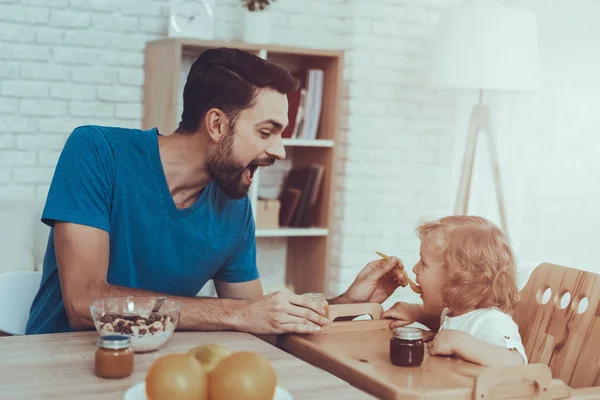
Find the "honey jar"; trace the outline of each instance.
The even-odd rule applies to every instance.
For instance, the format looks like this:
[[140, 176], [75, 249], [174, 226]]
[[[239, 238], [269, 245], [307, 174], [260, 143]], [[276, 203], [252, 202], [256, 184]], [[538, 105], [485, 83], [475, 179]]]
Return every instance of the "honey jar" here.
[[129, 337], [118, 335], [101, 336], [97, 340], [97, 349], [95, 353], [95, 372], [98, 377], [105, 378], [111, 378], [115, 379], [126, 378], [132, 374], [134, 366], [134, 352], [132, 348], [131, 341]]
[[316, 300], [321, 303], [322, 308], [324, 309], [324, 313], [323, 316], [328, 319], [329, 313], [329, 305], [324, 294], [320, 293], [307, 293], [307, 295], [311, 298]]
[[393, 336], [390, 340], [390, 349], [389, 354], [392, 364], [397, 366], [414, 367], [421, 365], [424, 358], [424, 348], [423, 335], [421, 329], [406, 327], [402, 327], [393, 329]]

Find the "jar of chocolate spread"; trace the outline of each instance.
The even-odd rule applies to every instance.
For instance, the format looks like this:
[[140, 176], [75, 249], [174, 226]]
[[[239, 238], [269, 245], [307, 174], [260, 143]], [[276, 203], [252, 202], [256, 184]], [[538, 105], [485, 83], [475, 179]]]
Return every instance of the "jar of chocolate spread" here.
[[95, 355], [95, 372], [98, 377], [105, 378], [116, 378], [114, 379], [126, 378], [132, 374], [134, 366], [134, 352], [132, 348], [131, 340], [129, 337], [120, 335], [108, 335], [97, 338], [97, 349]]
[[393, 335], [390, 341], [390, 347], [389, 354], [391, 362], [396, 366], [413, 367], [419, 366], [423, 362], [424, 356], [424, 349], [423, 334], [420, 329], [407, 327], [401, 327], [393, 329]]

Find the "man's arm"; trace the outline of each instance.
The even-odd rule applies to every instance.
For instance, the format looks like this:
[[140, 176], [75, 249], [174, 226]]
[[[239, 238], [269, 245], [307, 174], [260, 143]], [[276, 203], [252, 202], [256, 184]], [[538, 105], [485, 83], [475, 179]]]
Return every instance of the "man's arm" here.
[[[71, 326], [77, 330], [93, 328], [93, 322], [89, 309], [90, 303], [97, 298], [127, 296], [131, 295], [146, 296], [158, 295], [158, 293], [112, 285], [107, 282], [110, 246], [108, 232], [99, 229], [76, 224], [56, 221], [54, 225], [54, 237], [59, 276], [63, 294], [64, 303]], [[218, 299], [175, 296], [168, 297], [181, 302], [183, 306], [177, 329], [186, 330], [237, 330], [258, 333], [309, 332], [318, 330], [326, 321], [318, 314], [319, 306], [315, 301], [306, 297], [282, 293], [277, 293], [254, 301], [250, 300]]]
[[[106, 231], [86, 226], [56, 221], [54, 226], [55, 246], [59, 275], [63, 294], [64, 303], [71, 326], [75, 329], [85, 329], [94, 327], [89, 308], [90, 303], [95, 299], [107, 297], [117, 297], [133, 295], [142, 296], [160, 295], [158, 293], [108, 284], [107, 279], [107, 274], [109, 259], [109, 235]], [[183, 305], [182, 313], [177, 327], [181, 329], [204, 329], [208, 330], [225, 329], [235, 329], [235, 321], [231, 312], [242, 305], [243, 301], [239, 300], [199, 299], [188, 297], [168, 296], [174, 300], [180, 301]]]

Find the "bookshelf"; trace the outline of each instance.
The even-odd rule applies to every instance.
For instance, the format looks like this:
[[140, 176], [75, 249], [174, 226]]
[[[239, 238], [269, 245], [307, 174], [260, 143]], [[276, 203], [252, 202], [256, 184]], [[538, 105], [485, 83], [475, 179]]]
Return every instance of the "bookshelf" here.
[[[174, 132], [180, 118], [178, 106], [181, 98], [183, 59], [197, 56], [205, 50], [218, 47], [233, 47], [247, 51], [287, 68], [293, 73], [301, 74], [309, 69], [319, 69], [323, 71], [323, 89], [320, 118], [315, 139], [292, 138], [282, 140], [294, 167], [320, 163], [324, 169], [320, 190], [307, 227], [284, 227], [272, 229], [257, 229], [256, 238], [284, 238], [287, 242], [286, 285], [292, 285], [297, 293], [314, 292], [326, 292], [328, 288], [330, 253], [330, 233], [333, 220], [333, 208], [335, 185], [336, 148], [339, 126], [340, 102], [342, 89], [343, 51], [300, 48], [275, 45], [256, 45], [247, 43], [212, 40], [198, 40], [182, 38], [171, 38], [147, 42], [145, 52], [145, 67], [142, 129], [157, 127], [160, 132]], [[255, 212], [261, 175], [260, 168], [255, 174], [249, 195]]]

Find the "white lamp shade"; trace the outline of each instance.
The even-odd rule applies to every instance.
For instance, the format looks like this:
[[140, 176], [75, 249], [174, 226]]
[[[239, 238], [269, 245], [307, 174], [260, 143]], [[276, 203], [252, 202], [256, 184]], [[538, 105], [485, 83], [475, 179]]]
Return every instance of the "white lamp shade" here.
[[487, 90], [522, 91], [534, 91], [540, 87], [540, 67], [536, 20], [534, 14], [528, 10], [496, 7], [462, 7], [445, 10], [441, 18], [434, 53], [432, 68], [431, 83], [436, 87]]

